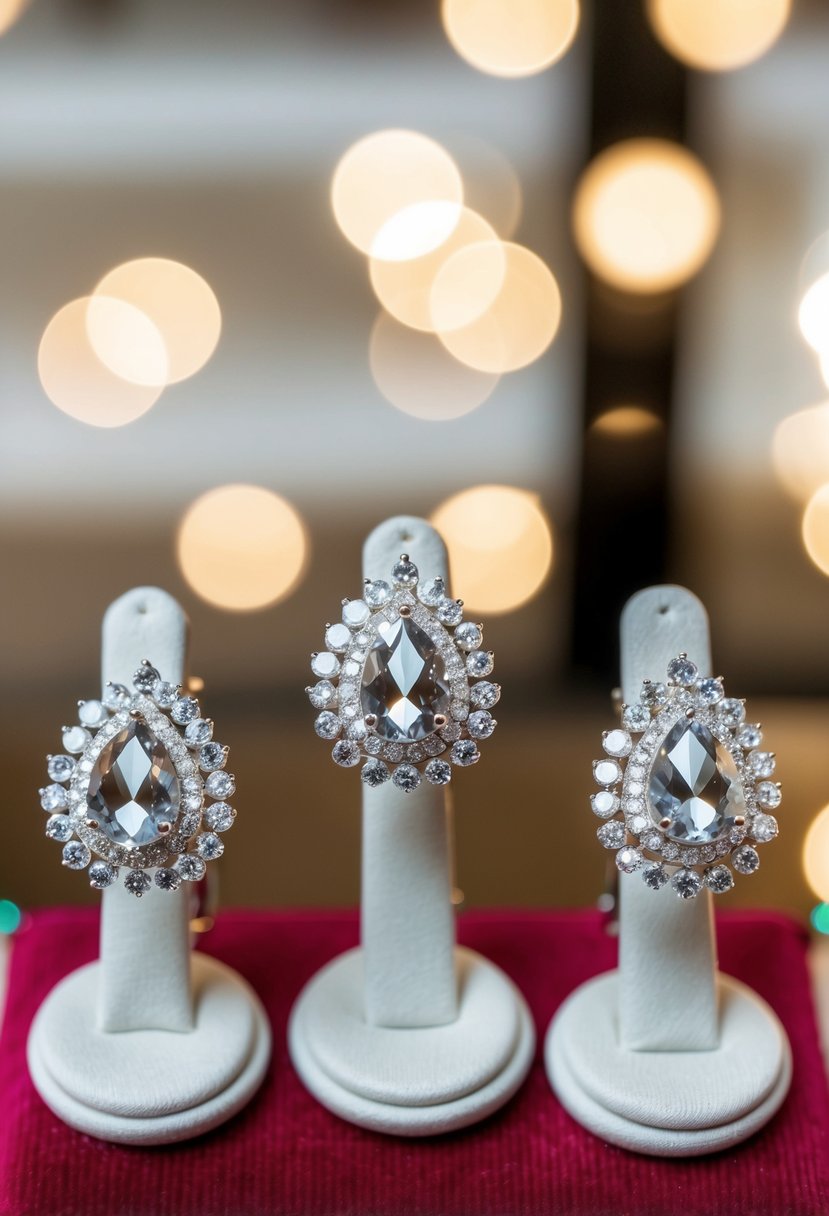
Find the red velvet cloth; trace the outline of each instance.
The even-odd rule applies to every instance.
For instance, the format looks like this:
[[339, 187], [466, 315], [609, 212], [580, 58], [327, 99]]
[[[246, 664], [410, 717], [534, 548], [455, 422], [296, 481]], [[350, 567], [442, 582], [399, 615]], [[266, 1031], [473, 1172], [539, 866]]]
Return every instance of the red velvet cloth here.
[[358, 923], [354, 913], [225, 912], [202, 946], [246, 976], [263, 999], [274, 1029], [274, 1060], [264, 1088], [245, 1112], [215, 1132], [176, 1148], [133, 1149], [111, 1146], [65, 1128], [40, 1101], [25, 1070], [25, 1040], [34, 1011], [58, 979], [97, 954], [97, 915], [89, 910], [46, 910], [35, 913], [13, 948], [6, 1018], [0, 1048], [0, 1210], [6, 1216], [277, 1216], [385, 1216], [389, 1214], [496, 1216], [598, 1214], [818, 1216], [829, 1211], [829, 1097], [818, 1044], [805, 960], [806, 934], [791, 921], [779, 915], [734, 913], [723, 916], [718, 928], [722, 969], [747, 982], [772, 1004], [786, 1026], [794, 1051], [794, 1081], [788, 1101], [771, 1124], [744, 1146], [712, 1157], [672, 1163], [634, 1155], [595, 1140], [567, 1116], [551, 1092], [539, 1058], [544, 1032], [557, 1006], [577, 984], [615, 964], [615, 947], [594, 913], [470, 912], [459, 919], [459, 938], [503, 967], [527, 995], [539, 1033], [539, 1056], [527, 1082], [508, 1107], [479, 1126], [443, 1138], [408, 1140], [383, 1137], [352, 1127], [326, 1112], [306, 1093], [291, 1070], [284, 1039], [289, 1009], [301, 986], [326, 960], [357, 942]]

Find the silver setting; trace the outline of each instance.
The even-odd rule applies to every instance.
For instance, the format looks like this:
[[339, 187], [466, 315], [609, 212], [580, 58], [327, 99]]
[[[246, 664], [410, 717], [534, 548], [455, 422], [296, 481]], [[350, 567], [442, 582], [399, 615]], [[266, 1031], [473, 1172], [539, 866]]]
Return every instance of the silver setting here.
[[[657, 891], [668, 883], [679, 898], [688, 899], [707, 889], [719, 895], [733, 888], [734, 874], [751, 875], [760, 865], [757, 849], [777, 837], [777, 819], [767, 811], [778, 808], [782, 797], [779, 783], [769, 781], [775, 767], [775, 754], [763, 750], [760, 724], [746, 724], [744, 702], [724, 695], [721, 678], [700, 677], [695, 664], [683, 652], [668, 664], [665, 681], [644, 680], [639, 704], [621, 706], [621, 725], [603, 733], [603, 756], [592, 763], [597, 790], [590, 797], [591, 811], [604, 822], [597, 826], [598, 841], [607, 849], [616, 850], [616, 864], [623, 873], [639, 872], [647, 886]], [[665, 812], [672, 806], [670, 785], [675, 780], [673, 798], [680, 808], [675, 818]]]

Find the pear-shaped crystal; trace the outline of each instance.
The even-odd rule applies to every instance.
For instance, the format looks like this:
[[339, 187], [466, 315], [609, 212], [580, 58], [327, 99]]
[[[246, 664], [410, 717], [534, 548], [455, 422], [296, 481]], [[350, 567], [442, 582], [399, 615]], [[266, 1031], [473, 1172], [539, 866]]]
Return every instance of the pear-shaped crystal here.
[[669, 838], [686, 843], [710, 843], [734, 826], [735, 817], [746, 815], [745, 796], [735, 762], [729, 751], [719, 743], [704, 724], [693, 719], [683, 719], [674, 726], [664, 739], [651, 770], [648, 793], [651, 812], [655, 821], [671, 820], [665, 832]]
[[436, 729], [435, 715], [449, 713], [450, 691], [444, 662], [433, 641], [424, 630], [408, 618], [400, 617], [395, 622], [379, 624], [378, 635], [367, 656], [362, 675], [361, 706], [364, 715], [374, 715], [376, 722], [374, 729], [381, 738], [393, 741], [411, 741], [423, 739]]
[[151, 843], [159, 838], [158, 822], [172, 823], [178, 812], [180, 794], [178, 778], [169, 753], [147, 724], [140, 720], [133, 720], [103, 748], [92, 769], [87, 795], [89, 815], [98, 821], [101, 830], [116, 844], [137, 847]]

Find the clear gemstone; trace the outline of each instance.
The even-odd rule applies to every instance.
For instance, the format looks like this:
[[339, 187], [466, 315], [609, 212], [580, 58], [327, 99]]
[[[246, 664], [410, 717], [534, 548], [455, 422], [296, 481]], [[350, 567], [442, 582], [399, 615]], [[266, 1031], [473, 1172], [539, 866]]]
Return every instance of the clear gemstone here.
[[707, 868], [704, 875], [705, 885], [713, 892], [717, 894], [723, 893], [731, 889], [734, 884], [733, 876], [727, 866], [721, 864]]
[[195, 698], [188, 696], [178, 696], [171, 707], [170, 715], [175, 722], [179, 725], [185, 726], [199, 717], [200, 711], [198, 702]]
[[697, 666], [685, 656], [678, 656], [668, 664], [667, 673], [671, 683], [688, 686], [693, 684], [697, 677], [698, 671]]
[[431, 784], [441, 786], [449, 783], [451, 779], [451, 765], [446, 761], [439, 759], [432, 759], [427, 764], [424, 771], [427, 779]]
[[677, 896], [683, 899], [689, 899], [696, 896], [702, 888], [702, 879], [694, 870], [682, 869], [676, 872], [671, 879], [671, 885]]
[[234, 775], [223, 771], [217, 771], [210, 774], [205, 781], [205, 791], [210, 797], [223, 799], [234, 795], [236, 787]]
[[400, 764], [393, 773], [392, 780], [396, 787], [400, 789], [404, 792], [411, 792], [420, 785], [421, 779], [420, 774], [416, 768], [408, 764]]
[[380, 607], [387, 603], [391, 595], [391, 589], [388, 583], [382, 580], [374, 580], [366, 584], [364, 588], [364, 599], [371, 607], [376, 608]]
[[164, 867], [156, 870], [154, 876], [154, 880], [157, 887], [162, 890], [171, 891], [175, 891], [180, 887], [182, 879], [180, 874], [177, 870], [170, 868]]
[[668, 699], [668, 690], [665, 684], [661, 683], [655, 683], [647, 680], [644, 681], [640, 697], [642, 704], [646, 706], [657, 706], [665, 704]]
[[438, 618], [442, 623], [451, 627], [457, 625], [462, 621], [463, 613], [463, 608], [460, 602], [449, 597], [444, 597], [438, 603], [436, 609], [436, 614]]
[[377, 637], [369, 652], [363, 669], [361, 695], [361, 708], [364, 715], [375, 715], [374, 731], [383, 739], [412, 741], [423, 739], [436, 729], [435, 714], [448, 715], [450, 692], [444, 661], [429, 635], [409, 618], [400, 617], [396, 621], [380, 623]]
[[126, 877], [124, 881], [125, 888], [132, 894], [140, 899], [151, 887], [151, 880], [148, 874], [141, 870], [132, 870]]
[[213, 722], [208, 719], [196, 718], [186, 726], [184, 734], [185, 740], [189, 747], [198, 747], [211, 740], [213, 729]]
[[412, 562], [401, 557], [401, 560], [394, 565], [391, 572], [392, 579], [400, 586], [411, 587], [417, 583], [419, 575], [416, 565]]
[[454, 743], [450, 754], [451, 762], [456, 765], [464, 767], [475, 764], [480, 759], [480, 754], [474, 741], [470, 739], [462, 739]]
[[603, 748], [608, 755], [615, 757], [622, 757], [626, 756], [630, 753], [632, 745], [630, 735], [625, 731], [618, 729], [603, 732]]
[[643, 880], [647, 886], [653, 890], [660, 890], [668, 881], [668, 875], [664, 867], [660, 862], [650, 863], [645, 865], [641, 872]]
[[133, 685], [138, 692], [145, 694], [151, 693], [160, 677], [159, 673], [146, 659], [133, 674]]
[[312, 705], [316, 708], [322, 709], [335, 703], [337, 695], [334, 685], [329, 680], [321, 680], [315, 685], [306, 689], [308, 695]]
[[750, 724], [746, 723], [739, 728], [736, 734], [736, 740], [740, 746], [748, 749], [758, 748], [762, 742], [762, 733], [759, 724]]
[[72, 821], [67, 815], [61, 814], [53, 814], [47, 821], [45, 831], [46, 836], [52, 839], [63, 843], [71, 839], [74, 830]]
[[627, 873], [633, 873], [641, 867], [644, 858], [638, 849], [631, 846], [625, 846], [617, 852], [615, 860], [617, 868], [622, 872]]
[[229, 830], [233, 825], [237, 811], [224, 801], [215, 803], [205, 811], [204, 818], [206, 823], [212, 830], [221, 832]]
[[102, 860], [96, 860], [89, 868], [88, 875], [90, 886], [95, 889], [104, 889], [112, 884], [116, 881], [118, 874], [118, 868]]
[[782, 800], [782, 794], [780, 789], [775, 783], [768, 781], [762, 781], [757, 786], [755, 791], [758, 804], [763, 807], [769, 810], [774, 810], [779, 806]]
[[225, 848], [224, 843], [219, 836], [212, 832], [210, 833], [205, 833], [197, 837], [195, 844], [198, 852], [201, 857], [206, 860], [212, 860], [221, 856]]
[[101, 831], [116, 844], [137, 848], [159, 839], [158, 823], [162, 821], [172, 822], [177, 814], [180, 795], [178, 778], [168, 751], [144, 721], [134, 719], [103, 748], [92, 769], [87, 796], [88, 811], [99, 822]]
[[383, 761], [377, 758], [372, 758], [365, 763], [361, 771], [361, 779], [365, 784], [371, 788], [376, 788], [390, 779], [390, 773], [388, 767]]
[[482, 739], [488, 738], [493, 732], [497, 724], [488, 711], [484, 710], [477, 710], [468, 717], [467, 727], [469, 734], [475, 738]]
[[619, 808], [620, 802], [618, 795], [612, 793], [608, 790], [602, 790], [590, 797], [591, 807], [594, 813], [601, 818], [607, 818], [614, 814]]
[[775, 768], [775, 759], [772, 753], [754, 750], [750, 753], [746, 760], [746, 767], [748, 771], [754, 779], [771, 777]]
[[103, 695], [104, 704], [109, 708], [115, 710], [122, 708], [128, 704], [130, 700], [130, 694], [128, 689], [122, 684], [115, 682], [108, 682]]
[[622, 772], [620, 765], [615, 760], [609, 759], [605, 759], [593, 762], [593, 771], [594, 777], [597, 783], [604, 786], [610, 786], [614, 784], [621, 778]]
[[343, 605], [342, 616], [343, 623], [350, 629], [359, 629], [369, 620], [371, 613], [369, 606], [363, 599], [356, 599], [349, 601]]
[[671, 821], [666, 833], [673, 839], [686, 843], [708, 843], [733, 828], [735, 816], [746, 814], [745, 797], [733, 757], [714, 737], [709, 729], [701, 722], [683, 719], [675, 725], [663, 741], [651, 771], [648, 793], [652, 815], [657, 823], [665, 817]]
[[330, 711], [324, 711], [316, 717], [314, 724], [315, 731], [320, 738], [331, 740], [335, 739], [340, 734], [342, 727], [342, 721], [336, 714]]
[[485, 681], [480, 681], [472, 686], [470, 690], [470, 699], [472, 704], [480, 708], [491, 709], [498, 701], [500, 697], [500, 686], [496, 683]]
[[646, 848], [655, 852], [659, 852], [662, 844], [662, 836], [658, 831], [654, 830], [644, 831], [641, 837], [640, 843]]
[[697, 685], [697, 695], [700, 703], [707, 706], [713, 705], [723, 699], [723, 689], [721, 681], [718, 678], [708, 677], [700, 680]]
[[204, 877], [206, 870], [206, 866], [204, 860], [196, 854], [190, 853], [186, 853], [179, 857], [175, 864], [175, 868], [184, 880], [194, 882], [199, 881]]
[[64, 782], [70, 779], [75, 769], [76, 762], [71, 756], [60, 754], [47, 757], [47, 772], [51, 781], [56, 782]]
[[50, 813], [60, 811], [68, 805], [68, 797], [67, 790], [61, 785], [55, 783], [43, 788], [39, 792], [41, 805], [42, 809]]
[[427, 581], [418, 591], [419, 598], [425, 605], [435, 607], [445, 596], [445, 585], [444, 581], [440, 576]]
[[[662, 847], [662, 854], [665, 860], [672, 861], [678, 858], [680, 850], [676, 843], [666, 840]], [[728, 847], [726, 844], [726, 851], [728, 851]]]
[[651, 720], [650, 712], [646, 705], [626, 705], [623, 711], [622, 718], [623, 725], [628, 729], [638, 733], [642, 731], [646, 730]]
[[108, 718], [108, 714], [106, 708], [100, 700], [89, 700], [80, 702], [78, 708], [78, 715], [79, 721], [84, 727], [96, 728], [103, 724]]
[[224, 747], [218, 742], [211, 741], [201, 746], [198, 755], [198, 760], [200, 768], [207, 772], [214, 771], [222, 768], [226, 762], [226, 753]]
[[339, 623], [335, 623], [327, 627], [325, 634], [325, 644], [331, 651], [342, 652], [347, 648], [351, 641], [351, 632], [346, 624]]
[[758, 842], [763, 843], [769, 842], [777, 836], [779, 830], [777, 821], [774, 816], [765, 814], [755, 814], [751, 820], [750, 831], [751, 836]]
[[745, 717], [745, 707], [742, 701], [736, 698], [726, 698], [720, 704], [718, 708], [718, 714], [721, 720], [728, 726], [733, 728], [739, 726], [743, 721]]
[[89, 863], [91, 859], [91, 854], [87, 846], [80, 841], [75, 840], [65, 844], [62, 853], [62, 864], [68, 868], [76, 870], [84, 869]]
[[735, 869], [740, 873], [744, 875], [749, 875], [753, 873], [758, 869], [760, 862], [759, 856], [755, 849], [750, 846], [742, 846], [732, 854], [732, 863]]
[[467, 656], [466, 663], [466, 669], [469, 675], [473, 677], [483, 677], [488, 675], [492, 672], [494, 665], [494, 659], [490, 652], [479, 650], [474, 650]]
[[345, 767], [352, 767], [359, 763], [360, 759], [360, 751], [356, 742], [344, 740], [341, 740], [337, 742], [332, 750], [332, 759], [339, 765]]
[[161, 708], [170, 708], [178, 696], [179, 690], [178, 686], [167, 681], [160, 680], [155, 683], [152, 693], [153, 700]]
[[602, 845], [606, 848], [611, 849], [620, 849], [625, 843], [626, 833], [626, 829], [624, 824], [617, 820], [612, 820], [599, 826], [597, 830], [597, 837]]
[[383, 750], [383, 744], [381, 740], [375, 736], [371, 736], [367, 738], [364, 747], [366, 752], [371, 755], [377, 755]]
[[83, 752], [91, 738], [89, 731], [80, 726], [72, 726], [64, 729], [62, 733], [62, 744], [66, 751], [76, 754]]
[[324, 651], [312, 655], [311, 662], [311, 668], [313, 673], [320, 678], [332, 678], [338, 674], [340, 669], [340, 662], [336, 655]]
[[473, 650], [481, 645], [483, 634], [480, 626], [472, 622], [465, 622], [457, 627], [454, 636], [455, 642], [463, 649], [469, 651]]

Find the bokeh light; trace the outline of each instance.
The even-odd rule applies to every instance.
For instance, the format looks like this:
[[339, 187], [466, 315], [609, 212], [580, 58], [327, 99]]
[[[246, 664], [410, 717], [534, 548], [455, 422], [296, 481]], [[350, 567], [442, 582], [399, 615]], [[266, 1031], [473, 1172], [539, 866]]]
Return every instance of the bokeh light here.
[[662, 423], [660, 418], [650, 410], [636, 405], [622, 405], [606, 410], [596, 417], [591, 424], [591, 429], [595, 434], [614, 439], [636, 438], [648, 434], [652, 434], [661, 429]]
[[654, 33], [666, 49], [677, 58], [692, 68], [711, 71], [723, 71], [739, 68], [757, 59], [769, 50], [783, 31], [790, 13], [791, 0], [648, 0], [647, 10]]
[[403, 326], [385, 313], [380, 313], [372, 330], [369, 349], [370, 367], [377, 387], [387, 401], [402, 412], [427, 421], [449, 421], [469, 413], [486, 401], [499, 382], [499, 376], [472, 369], [458, 362], [433, 335]]
[[695, 274], [708, 258], [719, 230], [720, 208], [716, 190], [705, 168], [688, 150], [668, 140], [632, 139], [611, 146], [592, 161], [581, 178], [574, 200], [574, 234], [581, 254], [596, 275], [620, 290], [639, 293], [652, 293], [673, 290]]
[[0, 934], [5, 935], [12, 935], [19, 929], [22, 921], [22, 915], [21, 910], [16, 903], [8, 899], [0, 899]]
[[[145, 314], [161, 334], [167, 355], [166, 384], [176, 383], [193, 375], [205, 365], [217, 346], [221, 331], [221, 313], [217, 298], [207, 282], [191, 268], [179, 262], [164, 258], [148, 257], [125, 262], [110, 271], [99, 281], [93, 296], [113, 297], [127, 302]], [[117, 357], [106, 341], [101, 340], [95, 325], [95, 307], [93, 303], [89, 316], [90, 340], [103, 362], [119, 375], [127, 379], [136, 379], [138, 383], [153, 383], [130, 374], [130, 361], [122, 352]]]
[[364, 137], [349, 148], [337, 164], [332, 181], [331, 200], [336, 222], [347, 239], [365, 254], [387, 260], [404, 260], [423, 256], [440, 246], [451, 234], [459, 220], [463, 194], [463, 184], [456, 164], [445, 148], [422, 134], [407, 130], [385, 130]]
[[518, 608], [532, 598], [543, 585], [552, 567], [553, 543], [551, 526], [537, 496], [522, 489], [500, 485], [481, 485], [461, 492], [443, 502], [432, 514], [431, 522], [443, 537], [449, 552], [452, 593], [464, 600], [467, 613], [505, 613]]
[[523, 209], [523, 191], [519, 177], [514, 167], [502, 150], [481, 137], [464, 132], [460, 134], [454, 133], [447, 140], [447, 145], [459, 168], [464, 185], [464, 197], [466, 205], [486, 218], [500, 238], [507, 239], [514, 234], [521, 220]]
[[94, 352], [104, 365], [117, 376], [132, 383], [152, 387], [164, 387], [168, 381], [169, 363], [166, 344], [158, 328], [143, 311], [127, 301], [104, 295], [94, 295], [88, 300], [86, 323], [89, 342]]
[[802, 862], [806, 879], [810, 887], [819, 900], [829, 903], [829, 806], [826, 806], [816, 817], [811, 824], [804, 840], [802, 854]]
[[820, 934], [829, 934], [829, 904], [822, 902], [814, 907], [810, 914], [810, 921], [813, 928]]
[[143, 385], [123, 380], [102, 363], [90, 345], [87, 322], [90, 297], [82, 297], [67, 304], [56, 313], [45, 328], [38, 351], [38, 373], [44, 390], [51, 401], [63, 412], [80, 421], [99, 427], [116, 427], [130, 423], [148, 411], [161, 395], [161, 385]]
[[30, 0], [0, 0], [0, 37], [16, 23], [30, 3]]
[[802, 537], [806, 552], [816, 567], [825, 574], [829, 574], [829, 484], [821, 486], [811, 497], [804, 510], [802, 521]]
[[500, 249], [494, 230], [481, 216], [467, 208], [463, 208], [453, 232], [438, 248], [419, 258], [402, 261], [391, 261], [372, 258], [370, 262], [370, 279], [377, 298], [387, 311], [403, 324], [424, 331], [433, 331], [437, 328], [456, 328], [473, 320], [490, 304], [497, 294], [504, 277], [504, 260], [502, 252], [490, 261], [488, 281], [475, 283], [474, 288], [466, 281], [454, 280], [446, 286], [441, 303], [441, 318], [436, 326], [432, 313], [432, 294], [435, 280], [442, 267], [454, 253], [470, 244], [490, 242], [493, 248]]
[[233, 611], [249, 611], [263, 608], [286, 598], [299, 583], [306, 567], [308, 544], [302, 520], [293, 506], [278, 494], [257, 485], [232, 484], [215, 488], [195, 500], [187, 510], [180, 524], [177, 540], [177, 556], [183, 575], [196, 594], [216, 607]]
[[474, 67], [486, 73], [502, 77], [525, 77], [542, 71], [560, 59], [572, 44], [578, 28], [580, 13], [579, 0], [442, 0], [442, 20], [447, 37], [458, 54]]
[[816, 279], [808, 288], [802, 297], [798, 312], [798, 323], [802, 334], [807, 343], [820, 354], [829, 351], [829, 273], [825, 273]]
[[783, 419], [775, 429], [772, 442], [772, 461], [778, 481], [795, 500], [805, 502], [823, 485], [829, 482], [829, 401], [796, 412]]
[[[450, 257], [436, 275], [432, 291], [431, 305], [434, 324], [441, 340], [455, 358], [470, 367], [493, 374], [500, 374], [524, 367], [540, 357], [553, 341], [561, 320], [561, 297], [555, 278], [543, 261], [528, 249], [513, 243], [485, 242], [466, 246]], [[484, 312], [468, 325], [442, 328], [440, 322], [457, 320], [459, 300], [467, 299], [469, 310], [474, 312], [488, 294], [501, 269], [501, 258], [503, 262], [503, 276], [499, 290]]]

